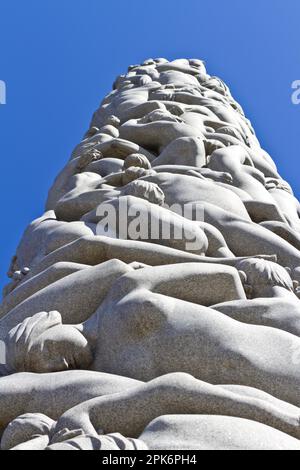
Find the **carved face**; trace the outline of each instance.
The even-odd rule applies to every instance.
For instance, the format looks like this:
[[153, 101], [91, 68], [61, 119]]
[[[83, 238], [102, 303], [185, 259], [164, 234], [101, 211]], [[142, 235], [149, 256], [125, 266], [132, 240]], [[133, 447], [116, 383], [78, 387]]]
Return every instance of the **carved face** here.
[[67, 370], [70, 369], [86, 369], [91, 363], [93, 358], [91, 350], [86, 339], [74, 326], [68, 325], [58, 325], [47, 330], [40, 336], [32, 348], [30, 352], [32, 356], [30, 360], [32, 371], [42, 373]]
[[[150, 182], [142, 180], [135, 180], [123, 188], [122, 194], [126, 195], [130, 195], [144, 199], [154, 204], [161, 205], [164, 203], [165, 197], [163, 192], [157, 184]], [[148, 170], [144, 170], [147, 171], [147, 176], [151, 176], [152, 172]]]

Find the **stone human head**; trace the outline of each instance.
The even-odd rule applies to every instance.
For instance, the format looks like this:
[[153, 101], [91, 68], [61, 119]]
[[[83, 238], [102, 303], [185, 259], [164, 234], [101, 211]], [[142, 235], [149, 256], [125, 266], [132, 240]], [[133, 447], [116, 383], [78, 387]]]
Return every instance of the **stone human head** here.
[[156, 174], [155, 170], [148, 170], [140, 167], [135, 166], [131, 167], [130, 167], [125, 170], [123, 175], [122, 178], [123, 185], [126, 185], [131, 182], [135, 180], [143, 177], [155, 175]]
[[8, 369], [14, 372], [33, 372], [42, 373], [67, 370], [70, 369], [85, 369], [92, 363], [92, 351], [86, 339], [81, 333], [77, 327], [73, 325], [63, 325], [60, 313], [52, 310], [52, 312], [42, 312], [26, 319], [10, 331], [6, 338], [6, 345], [7, 363]]
[[221, 134], [223, 134], [228, 135], [237, 139], [242, 142], [244, 141], [244, 139], [240, 131], [236, 128], [229, 126], [223, 126], [219, 128], [218, 128], [217, 132]]
[[113, 84], [113, 89], [115, 90], [119, 89], [122, 84], [124, 81], [126, 76], [124, 74], [120, 74], [115, 80]]
[[226, 95], [229, 93], [229, 90], [225, 83], [218, 77], [214, 76], [210, 76], [208, 80], [202, 83], [202, 85], [210, 89], [217, 91], [225, 96]]
[[124, 162], [124, 170], [131, 167], [137, 167], [147, 169], [151, 169], [151, 164], [146, 156], [142, 154], [136, 153], [134, 153], [127, 156]]
[[269, 190], [276, 189], [285, 191], [291, 195], [294, 196], [293, 191], [290, 185], [284, 180], [280, 178], [274, 178], [269, 177], [265, 178], [265, 180], [266, 183], [265, 186], [267, 190]]
[[161, 205], [164, 203], [165, 197], [163, 192], [157, 184], [150, 182], [142, 180], [135, 180], [124, 187], [122, 191], [122, 195], [130, 196], [134, 196], [140, 198], [145, 199], [154, 204]]
[[165, 110], [161, 109], [157, 109], [152, 111], [143, 117], [139, 119], [139, 123], [142, 124], [146, 124], [159, 121], [182, 122], [182, 120], [178, 117], [171, 114], [167, 109]]
[[285, 268], [274, 262], [258, 258], [251, 258], [242, 260], [237, 263], [236, 268], [246, 274], [245, 284], [249, 285], [251, 288], [252, 295], [259, 296], [259, 293], [264, 291], [266, 287], [281, 287], [293, 292], [294, 290], [294, 285], [289, 273]]
[[113, 115], [109, 115], [106, 119], [105, 121], [105, 125], [109, 125], [113, 126], [117, 128], [119, 128], [120, 124], [120, 120], [117, 116]]
[[9, 450], [36, 437], [41, 436], [50, 436], [55, 427], [56, 422], [44, 414], [36, 413], [28, 413], [19, 416], [9, 423], [4, 432], [1, 439], [1, 450]]
[[77, 161], [76, 168], [78, 172], [83, 172], [89, 164], [95, 161], [101, 160], [103, 157], [102, 153], [97, 149], [93, 146], [90, 148], [85, 152], [77, 158]]
[[155, 65], [155, 60], [152, 58], [150, 58], [146, 60], [140, 65], [146, 66], [153, 65]]

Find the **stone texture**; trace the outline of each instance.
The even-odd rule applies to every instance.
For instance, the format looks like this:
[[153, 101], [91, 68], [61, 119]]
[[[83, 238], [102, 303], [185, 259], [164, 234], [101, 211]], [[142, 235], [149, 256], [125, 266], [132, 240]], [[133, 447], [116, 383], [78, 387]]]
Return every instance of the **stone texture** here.
[[106, 96], [93, 116], [88, 130], [51, 187], [44, 213], [26, 229], [7, 272], [12, 281], [5, 287], [0, 312], [0, 341], [5, 342], [6, 360], [0, 369], [0, 432], [2, 449], [88, 450], [187, 449], [300, 450], [300, 384], [300, 289], [300, 207], [288, 183], [281, 178], [271, 157], [259, 144], [251, 124], [223, 81], [207, 73], [203, 61], [194, 59], [149, 59], [142, 64], [132, 66], [115, 80], [113, 91]]
[[141, 437], [148, 445], [152, 449], [161, 451], [165, 449], [174, 450], [251, 450], [300, 450], [299, 440], [293, 438], [285, 434], [267, 426], [248, 420], [223, 416], [201, 415], [171, 415], [158, 418], [148, 425]]

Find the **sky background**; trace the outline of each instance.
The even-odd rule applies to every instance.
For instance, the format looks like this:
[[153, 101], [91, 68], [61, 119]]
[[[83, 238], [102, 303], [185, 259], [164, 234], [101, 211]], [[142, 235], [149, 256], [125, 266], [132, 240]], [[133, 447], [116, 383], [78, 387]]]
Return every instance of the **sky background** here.
[[291, 85], [294, 80], [300, 80], [300, 0], [185, 0], [181, 2], [174, 0], [139, 1], [135, 0], [0, 0], [0, 79], [7, 83], [7, 105], [0, 105], [1, 198], [0, 265], [0, 288], [7, 282], [6, 273], [12, 256], [24, 229], [30, 221], [42, 214], [47, 192], [55, 176], [67, 161], [73, 148], [81, 139], [88, 126], [92, 113], [106, 93], [110, 92], [115, 76], [126, 71], [128, 65], [138, 63], [150, 57], [164, 57], [171, 59], [185, 57], [205, 59], [209, 73], [223, 78], [252, 121], [262, 145], [272, 156], [279, 168], [281, 175], [291, 183], [296, 193], [300, 197], [298, 162], [300, 107], [291, 103]]

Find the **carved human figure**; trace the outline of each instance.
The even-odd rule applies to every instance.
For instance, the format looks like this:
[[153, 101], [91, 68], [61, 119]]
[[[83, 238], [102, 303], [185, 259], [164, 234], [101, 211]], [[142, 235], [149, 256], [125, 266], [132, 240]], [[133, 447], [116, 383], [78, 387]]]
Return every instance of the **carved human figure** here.
[[[167, 412], [184, 413], [188, 420], [199, 420], [201, 415], [215, 414], [230, 417], [237, 416], [253, 420], [257, 423], [257, 432], [263, 433], [263, 426], [259, 427], [258, 423], [268, 425], [292, 436], [298, 437], [299, 433], [299, 408], [281, 401], [261, 391], [247, 387], [230, 385], [214, 386], [195, 379], [191, 376], [181, 373], [168, 374], [145, 384], [106, 374], [75, 371], [56, 374], [57, 381], [51, 381], [56, 386], [52, 390], [53, 394], [57, 393], [58, 409], [62, 409], [61, 404], [61, 396], [67, 385], [62, 386], [62, 380], [67, 374], [72, 380], [72, 388], [76, 397], [65, 393], [64, 404], [69, 400], [70, 408], [59, 418], [57, 424], [52, 418], [32, 412], [12, 419], [2, 437], [2, 449], [13, 448], [17, 450], [32, 448], [44, 448], [50, 442], [52, 450], [67, 449], [75, 445], [79, 448], [99, 449], [99, 444], [112, 444], [111, 440], [98, 434], [108, 430], [122, 429], [132, 436], [145, 436], [146, 441], [151, 438], [147, 432], [151, 427], [150, 421]], [[31, 383], [34, 388], [34, 400], [30, 400], [31, 408], [35, 409], [45, 396], [50, 375], [26, 374], [18, 374], [15, 379], [17, 387], [22, 376], [31, 375]], [[74, 407], [70, 404], [76, 402], [80, 388], [91, 398]], [[122, 437], [115, 436], [114, 442], [122, 445], [131, 444]], [[56, 417], [57, 411], [48, 405], [47, 412]], [[26, 380], [24, 380], [23, 401], [30, 391], [26, 389]], [[191, 425], [189, 431], [185, 430], [192, 440], [194, 431]], [[142, 450], [141, 443], [132, 441], [131, 445], [138, 445]], [[3, 423], [3, 410], [0, 416], [0, 422]], [[241, 430], [241, 434], [247, 433], [247, 429]], [[2, 386], [2, 401], [5, 393]], [[26, 438], [31, 440], [22, 444]], [[98, 379], [98, 397], [96, 384]], [[9, 376], [6, 381], [12, 380]]]
[[[1, 306], [0, 317], [0, 339], [4, 340], [7, 333], [11, 328], [42, 307], [46, 312], [54, 308], [59, 310], [64, 322], [76, 323], [84, 321], [90, 317], [104, 299], [113, 281], [127, 272], [144, 267], [146, 263], [153, 266], [162, 264], [195, 262], [203, 264], [216, 264], [234, 266], [243, 258], [212, 258], [200, 256], [167, 247], [146, 242], [113, 239], [108, 237], [94, 237], [82, 238], [52, 253], [33, 268], [31, 277], [25, 282], [19, 285], [13, 293], [7, 296]], [[75, 259], [76, 263], [69, 261], [60, 262], [60, 259], [70, 260]], [[81, 264], [84, 260], [88, 264]], [[275, 259], [272, 255], [269, 259]], [[74, 291], [74, 285], [78, 286]]]
[[149, 449], [143, 441], [125, 437], [118, 433], [106, 435], [85, 434], [82, 429], [74, 430], [70, 431], [66, 429], [55, 433], [56, 422], [44, 415], [39, 413], [27, 413], [16, 418], [9, 423], [2, 436], [1, 441], [1, 450], [13, 450], [17, 451], [32, 450], [130, 450], [144, 450]]
[[18, 373], [0, 378], [0, 402], [1, 406], [0, 417], [0, 434], [2, 435], [6, 427], [14, 420], [18, 417], [27, 413], [43, 413], [53, 420], [57, 421], [60, 416], [69, 409], [81, 403], [94, 398], [123, 391], [139, 384], [140, 382], [129, 378], [91, 371], [81, 370], [70, 370], [62, 372], [40, 374], [28, 373]]
[[[221, 312], [236, 320], [250, 324], [269, 326], [283, 330], [300, 337], [300, 311], [299, 290], [297, 282], [292, 283], [288, 271], [277, 266], [275, 270], [269, 269], [270, 264], [261, 259], [247, 259], [237, 263], [237, 267], [245, 274], [244, 282], [246, 286], [248, 299], [226, 302], [212, 306], [212, 308]], [[295, 345], [294, 357], [296, 361], [298, 353]]]
[[[254, 256], [260, 253], [265, 253], [270, 255], [274, 253], [278, 254], [278, 262], [283, 266], [290, 266], [294, 271], [293, 275], [297, 279], [299, 279], [300, 256], [298, 250], [285, 240], [276, 234], [275, 228], [273, 233], [261, 225], [253, 223], [247, 215], [247, 211], [243, 217], [237, 215], [232, 212], [226, 211], [216, 205], [205, 201], [205, 199], [200, 201], [201, 209], [201, 219], [211, 226], [218, 230], [225, 239], [225, 241], [231, 251], [237, 256]], [[115, 193], [108, 189], [94, 190], [95, 196], [93, 202], [89, 196], [79, 195], [73, 199], [72, 195], [66, 196], [59, 204], [57, 211], [65, 209], [65, 215], [68, 207], [70, 215], [73, 211], [80, 211], [80, 207], [79, 202], [81, 197], [88, 202], [80, 212], [90, 209], [94, 206], [103, 202], [111, 195], [120, 195], [121, 193]], [[189, 195], [189, 188], [178, 195], [170, 183], [177, 178], [183, 180], [184, 175], [173, 175], [166, 174], [166, 184], [160, 185], [169, 196], [168, 202], [172, 201], [172, 194], [176, 193], [176, 202], [181, 201], [189, 201], [192, 199], [183, 199], [186, 191]], [[164, 180], [164, 173], [156, 174], [141, 179], [160, 182]], [[200, 180], [199, 188], [203, 185], [208, 187], [210, 183], [197, 178], [188, 177], [196, 186]], [[84, 218], [85, 222], [97, 223], [98, 219], [93, 216], [88, 216]], [[136, 186], [132, 183], [128, 188], [140, 187], [138, 182]], [[271, 227], [275, 225], [277, 221], [269, 221]], [[143, 192], [139, 191], [138, 196], [143, 198]], [[111, 200], [111, 204], [114, 204], [117, 209], [116, 201]], [[187, 216], [193, 216], [194, 212], [190, 211]], [[212, 197], [218, 197], [211, 191]], [[285, 230], [289, 231], [288, 224]], [[123, 176], [117, 175], [118, 179]], [[151, 199], [152, 203], [157, 201]], [[224, 241], [221, 245], [225, 246]]]
[[231, 146], [214, 151], [209, 160], [208, 167], [213, 170], [218, 171], [229, 172], [233, 179], [232, 184], [249, 194], [253, 202], [254, 210], [251, 211], [255, 218], [255, 214], [258, 210], [257, 208], [258, 204], [265, 204], [270, 207], [269, 220], [280, 220], [286, 223], [286, 219], [277, 206], [276, 201], [266, 189], [265, 186], [265, 178], [261, 171], [250, 165], [249, 164], [249, 157], [246, 151], [241, 146]]
[[[210, 305], [216, 295], [232, 296], [236, 300], [246, 298], [237, 272], [234, 268], [188, 264], [176, 269], [172, 266], [147, 268], [124, 275], [114, 283], [110, 292], [95, 314], [85, 324], [74, 326], [61, 326], [61, 317], [57, 312], [43, 313], [26, 320], [11, 331], [7, 338], [9, 365], [14, 371], [31, 370], [39, 372], [63, 370], [69, 367], [87, 367], [88, 362], [90, 369], [125, 375], [142, 380], [149, 380], [161, 374], [179, 370], [190, 373], [202, 380], [214, 383], [230, 383], [247, 385], [261, 389], [291, 403], [298, 404], [299, 367], [292, 359], [295, 347], [300, 347], [300, 338], [280, 330], [240, 323], [204, 305]], [[276, 277], [276, 264], [269, 267]], [[206, 288], [199, 292], [198, 286], [199, 282]], [[16, 342], [16, 337], [23, 338]]]
[[[214, 184], [210, 179], [221, 181], [231, 181], [230, 173], [222, 172], [215, 172], [209, 169], [198, 169], [190, 167], [188, 171], [185, 167], [175, 165], [170, 168], [169, 166], [160, 166], [150, 170], [135, 167], [125, 169], [125, 171], [110, 175], [104, 178], [92, 181], [84, 186], [78, 187], [67, 193], [58, 201], [55, 207], [56, 216], [61, 220], [76, 220], [86, 213], [95, 208], [109, 198], [116, 197], [126, 194], [127, 188], [121, 188], [135, 179], [140, 179], [154, 183], [163, 191], [165, 203], [169, 206], [179, 204], [182, 208], [188, 204], [203, 204], [207, 203], [214, 204], [228, 211], [250, 220], [244, 205], [238, 196], [230, 190]], [[283, 220], [279, 216], [278, 210], [277, 215], [278, 220]], [[109, 188], [109, 185], [119, 187], [119, 189], [113, 187]]]
[[210, 415], [210, 414], [245, 418], [269, 425], [295, 437], [299, 438], [299, 409], [285, 403], [257, 390], [246, 387], [224, 386], [213, 385], [200, 381], [187, 374], [173, 373], [155, 379], [145, 384], [140, 384], [126, 391], [93, 399], [79, 405], [67, 411], [57, 422], [56, 431], [64, 428], [75, 429], [80, 427], [86, 432], [96, 436], [98, 430], [107, 433], [119, 429], [121, 433], [135, 437], [139, 437], [148, 424], [157, 417], [167, 414]]
[[203, 61], [195, 59], [150, 59], [132, 66], [115, 80], [112, 91], [105, 97], [94, 115], [87, 131], [51, 187], [44, 214], [28, 226], [7, 272], [11, 282], [4, 288], [4, 299], [0, 307], [0, 347], [6, 358], [0, 357], [0, 432], [2, 448], [62, 450], [73, 449], [132, 449], [191, 448], [207, 449], [234, 448], [299, 449], [300, 321], [300, 241], [299, 204], [290, 187], [280, 176], [271, 156], [261, 147], [250, 122], [222, 80], [207, 73]]
[[266, 187], [273, 198], [281, 209], [285, 217], [292, 229], [300, 233], [300, 206], [299, 202], [295, 197], [292, 190], [289, 185], [285, 181], [278, 179], [272, 179], [270, 178], [266, 180]]

